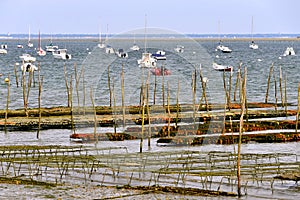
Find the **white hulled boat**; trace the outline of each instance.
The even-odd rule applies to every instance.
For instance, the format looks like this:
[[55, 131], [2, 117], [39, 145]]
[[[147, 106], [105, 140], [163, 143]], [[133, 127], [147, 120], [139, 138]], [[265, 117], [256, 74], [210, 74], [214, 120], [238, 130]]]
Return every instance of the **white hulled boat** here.
[[27, 62], [35, 62], [36, 60], [37, 59], [29, 54], [25, 54], [27, 53], [23, 54], [20, 56], [19, 57], [22, 61]]
[[177, 45], [177, 46], [174, 50], [179, 53], [185, 52], [184, 51], [184, 46], [180, 45]]
[[153, 54], [149, 53], [143, 53], [142, 55], [142, 59], [137, 60], [139, 67], [145, 67], [147, 68], [156, 67], [156, 59], [151, 56]]
[[116, 53], [118, 57], [123, 58], [127, 58], [128, 56], [129, 55], [125, 52], [124, 51], [123, 49], [119, 49]]
[[29, 28], [28, 41], [27, 46], [31, 48], [32, 46], [33, 48], [33, 44], [30, 39], [30, 26]]
[[249, 48], [254, 49], [258, 49], [258, 45], [256, 44], [255, 43], [253, 39], [253, 18], [252, 16], [252, 20], [251, 33], [251, 40], [252, 40], [249, 46]]
[[296, 55], [295, 51], [294, 51], [293, 47], [287, 47], [283, 55], [284, 56], [292, 55]]
[[132, 47], [129, 48], [134, 51], [139, 51], [140, 47], [136, 44], [135, 38], [135, 34], [134, 37], [134, 43]]
[[41, 44], [40, 31], [39, 32], [39, 42], [38, 46], [37, 53], [39, 56], [45, 56], [46, 55], [46, 51], [45, 51], [41, 48]]
[[57, 49], [57, 50], [52, 52], [52, 53], [54, 57], [54, 58], [59, 59], [67, 60], [71, 59], [71, 54], [67, 54], [67, 49]]
[[21, 65], [21, 69], [24, 73], [27, 72], [33, 72], [38, 70], [38, 68], [31, 62], [25, 62]]
[[1, 47], [0, 52], [0, 54], [7, 54], [7, 50], [6, 49], [2, 49]]
[[233, 67], [232, 66], [222, 65], [218, 64], [214, 62], [213, 64], [213, 68], [217, 71], [230, 71], [230, 73], [233, 69]]
[[54, 51], [58, 50], [58, 46], [57, 45], [53, 45], [52, 37], [51, 35], [50, 43], [46, 46], [45, 47], [47, 52], [54, 52]]

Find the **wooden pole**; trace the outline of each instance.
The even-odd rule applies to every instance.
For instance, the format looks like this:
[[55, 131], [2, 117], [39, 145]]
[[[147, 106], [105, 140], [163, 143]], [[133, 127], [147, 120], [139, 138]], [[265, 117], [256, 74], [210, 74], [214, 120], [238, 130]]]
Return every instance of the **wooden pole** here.
[[170, 139], [170, 121], [171, 117], [170, 108], [170, 91], [169, 80], [167, 83], [167, 91], [168, 89], [167, 94], [167, 102], [168, 116], [168, 136]]
[[268, 78], [268, 82], [266, 94], [265, 103], [268, 103], [268, 96], [270, 85], [270, 80], [272, 76], [273, 68], [274, 64], [273, 66], [273, 62], [272, 65], [270, 68], [269, 77]]
[[7, 131], [7, 124], [8, 112], [10, 100], [10, 74], [8, 74], [7, 90], [7, 100], [6, 104], [5, 119], [5, 134]]
[[163, 72], [162, 79], [162, 93], [163, 105], [161, 106], [165, 107], [165, 97], [164, 84], [164, 74]]
[[275, 110], [277, 114], [277, 105], [278, 101], [277, 92], [277, 87], [276, 78], [275, 74], [273, 74], [274, 80], [274, 90], [275, 104]]
[[97, 120], [96, 109], [94, 101], [93, 93], [93, 89], [91, 86], [90, 91], [90, 96], [93, 109], [94, 119], [94, 138], [96, 142], [97, 145], [98, 143], [97, 128]]
[[246, 85], [247, 69], [246, 67], [244, 73], [244, 77], [243, 82], [240, 77], [240, 91], [241, 109], [240, 121], [239, 130], [239, 137], [238, 150], [237, 167], [237, 172], [238, 190], [238, 195], [240, 198], [241, 194], [241, 177], [240, 179], [241, 173], [240, 165], [241, 157], [240, 159], [241, 151], [241, 147], [243, 128], [243, 119], [245, 108], [245, 103]]
[[234, 101], [236, 101], [236, 97], [237, 89], [239, 85], [240, 77], [239, 79], [241, 71], [241, 67], [242, 63], [241, 62], [238, 68], [238, 72], [237, 73], [235, 86], [234, 93]]
[[19, 87], [19, 83], [17, 70], [17, 66], [15, 63], [14, 67], [14, 71], [15, 75], [16, 79], [15, 77], [16, 82], [16, 86]]
[[85, 115], [85, 109], [86, 97], [86, 93], [85, 80], [84, 71], [84, 67], [82, 67], [82, 74], [81, 72], [82, 76], [83, 90], [83, 115]]
[[[27, 105], [26, 90], [26, 78], [25, 74], [26, 72], [24, 69], [22, 72], [22, 85], [23, 97], [24, 111], [27, 117], [28, 117]], [[23, 63], [24, 65], [24, 60]]]
[[[140, 144], [140, 153], [144, 152], [143, 151], [143, 145], [144, 129], [144, 119], [145, 111], [144, 106], [145, 108], [144, 99], [145, 101], [144, 93], [144, 89], [142, 89], [143, 93], [142, 91], [142, 100], [141, 104], [142, 110], [142, 130]], [[142, 88], [144, 88], [144, 83], [142, 83]]]
[[80, 77], [77, 70], [77, 66], [75, 62], [74, 65], [74, 70], [75, 76], [74, 74], [75, 78], [75, 85], [77, 97], [77, 111], [79, 115], [80, 113], [80, 105], [79, 90], [79, 85]]
[[280, 65], [280, 73], [279, 78], [280, 92], [281, 99], [282, 109], [284, 106], [284, 100], [283, 95], [282, 80], [282, 69]]
[[176, 94], [176, 121], [175, 123], [176, 129], [178, 124], [179, 118], [179, 99], [180, 85], [180, 81], [178, 78], [177, 96]]
[[125, 113], [126, 115], [125, 110], [125, 102], [124, 104], [125, 96], [124, 98], [125, 94], [125, 91], [124, 86], [125, 88], [124, 81], [124, 65], [122, 65], [121, 80], [121, 88], [122, 92], [121, 90], [122, 96], [122, 105], [123, 121], [123, 129], [125, 130], [126, 123], [125, 118]]
[[151, 118], [150, 113], [149, 98], [149, 86], [150, 76], [150, 72], [149, 70], [148, 74], [146, 86], [147, 96], [146, 104], [147, 110], [148, 126], [148, 149], [150, 149], [151, 143]]
[[69, 90], [69, 85], [66, 69], [66, 65], [64, 65], [64, 71], [65, 83], [67, 91], [67, 95], [68, 101], [67, 102], [67, 106], [70, 107], [70, 90], [69, 92], [70, 88]]
[[38, 86], [39, 84], [38, 89], [39, 87], [38, 101], [39, 117], [38, 126], [37, 135], [37, 139], [39, 139], [39, 134], [41, 126], [41, 97], [42, 91], [43, 77], [40, 76], [40, 66], [39, 64], [38, 71]]
[[285, 74], [284, 89], [285, 96], [284, 100], [285, 104], [285, 108], [286, 118], [287, 116], [287, 88], [286, 90], [287, 86], [287, 75]]
[[109, 103], [111, 109], [112, 106], [112, 92], [111, 88], [110, 73], [110, 65], [108, 65], [108, 86], [110, 97], [110, 105]]
[[298, 104], [297, 108], [296, 121], [296, 127], [295, 130], [297, 135], [298, 132], [298, 126], [299, 120], [300, 106], [300, 83], [298, 83]]
[[157, 81], [157, 77], [155, 73], [154, 80], [155, 78], [154, 83], [154, 88], [153, 101], [153, 105], [155, 105], [156, 101], [156, 95]]
[[73, 77], [72, 79], [72, 75], [71, 73], [70, 82], [70, 91], [69, 89], [70, 95], [70, 102], [71, 114], [70, 112], [71, 118], [71, 128], [74, 133], [75, 133], [74, 121], [73, 110], [73, 88], [72, 81]]
[[195, 70], [192, 74], [192, 92], [193, 100], [192, 98], [193, 108], [193, 118], [194, 124], [195, 126], [196, 119], [195, 115], [196, 111], [195, 109], [196, 109], [195, 105], [196, 103], [195, 101], [196, 97], [196, 93], [195, 86], [196, 88], [195, 83], [196, 85], [195, 76]]

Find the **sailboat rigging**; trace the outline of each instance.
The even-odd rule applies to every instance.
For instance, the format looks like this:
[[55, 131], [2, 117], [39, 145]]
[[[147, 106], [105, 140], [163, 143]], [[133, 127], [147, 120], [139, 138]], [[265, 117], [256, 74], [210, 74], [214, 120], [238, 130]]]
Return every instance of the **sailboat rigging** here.
[[251, 32], [251, 44], [248, 46], [252, 49], [258, 49], [258, 45], [256, 44], [255, 43], [253, 39], [253, 17], [252, 15], [252, 19]]

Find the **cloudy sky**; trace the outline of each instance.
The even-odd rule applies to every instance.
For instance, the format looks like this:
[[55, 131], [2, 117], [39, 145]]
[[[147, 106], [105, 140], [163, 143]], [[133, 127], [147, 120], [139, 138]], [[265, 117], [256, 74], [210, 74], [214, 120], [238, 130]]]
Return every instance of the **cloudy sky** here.
[[2, 19], [0, 22], [0, 34], [13, 33], [27, 33], [30, 25], [32, 34], [39, 32], [52, 34], [59, 33], [68, 33], [72, 34], [81, 33], [86, 33], [95, 34], [99, 32], [99, 27], [106, 32], [107, 23], [109, 28], [109, 33], [123, 33], [132, 30], [144, 27], [145, 21], [145, 15], [147, 15], [147, 27], [154, 27], [171, 30], [181, 33], [218, 33], [218, 21], [220, 21], [220, 31], [225, 34], [230, 33], [251, 33], [251, 18], [254, 17], [254, 33], [300, 33], [299, 14], [300, 0], [149, 0], [51, 0], [0, 0], [0, 14]]

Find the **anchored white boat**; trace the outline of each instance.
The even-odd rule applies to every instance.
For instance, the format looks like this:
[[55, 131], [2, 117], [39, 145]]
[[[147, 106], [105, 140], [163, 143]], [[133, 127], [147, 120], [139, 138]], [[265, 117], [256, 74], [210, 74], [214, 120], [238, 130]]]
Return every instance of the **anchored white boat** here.
[[287, 47], [283, 55], [284, 56], [292, 55], [296, 55], [295, 51], [294, 51], [293, 47]]
[[152, 58], [153, 57], [157, 60], [166, 60], [165, 51], [161, 50], [159, 50], [154, 54], [152, 54]]
[[23, 48], [23, 45], [19, 44], [18, 43], [17, 48]]
[[185, 52], [184, 51], [184, 46], [180, 45], [177, 45], [177, 46], [174, 50], [179, 53]]
[[26, 72], [33, 72], [38, 70], [38, 69], [34, 64], [30, 62], [25, 62], [27, 63], [23, 63], [21, 66], [21, 70], [25, 73]]
[[114, 54], [115, 52], [113, 48], [109, 45], [107, 45], [105, 51], [106, 49], [106, 53], [109, 54]]
[[30, 26], [29, 28], [28, 41], [27, 45], [29, 48], [33, 47], [33, 44], [30, 39]]
[[156, 59], [151, 56], [153, 54], [149, 53], [143, 53], [142, 55], [142, 59], [137, 60], [139, 67], [145, 67], [147, 68], [156, 67]]
[[5, 49], [0, 49], [0, 54], [7, 54], [7, 50]]
[[251, 38], [252, 40], [250, 46], [249, 44], [249, 48], [254, 49], [258, 49], [258, 45], [256, 44], [255, 43], [253, 39], [253, 18], [252, 16], [252, 20], [251, 33]]
[[23, 54], [20, 56], [19, 57], [22, 61], [27, 62], [35, 62], [36, 60], [37, 59], [29, 54], [25, 54], [27, 53]]
[[217, 47], [217, 50], [219, 50], [223, 52], [224, 53], [230, 53], [233, 51], [228, 47], [223, 45], [222, 46], [221, 41]]
[[41, 41], [40, 34], [40, 30], [39, 33], [39, 41], [38, 45], [37, 54], [40, 56], [45, 56], [46, 55], [46, 51], [43, 50], [41, 46]]
[[231, 66], [221, 65], [214, 62], [213, 64], [213, 68], [218, 71], [230, 71], [230, 73], [233, 69], [233, 67]]
[[58, 46], [57, 45], [53, 45], [52, 37], [51, 35], [50, 43], [46, 46], [45, 47], [47, 52], [54, 52], [54, 51], [58, 50]]
[[52, 52], [52, 56], [53, 54], [54, 58], [59, 59], [67, 60], [71, 59], [71, 54], [67, 54], [67, 49], [57, 49], [57, 50]]
[[123, 49], [119, 49], [116, 53], [118, 57], [123, 58], [127, 58], [128, 56], [129, 55], [125, 52], [124, 51]]
[[135, 38], [135, 34], [134, 37], [134, 43], [132, 47], [129, 48], [134, 51], [139, 51], [140, 47], [136, 44]]

